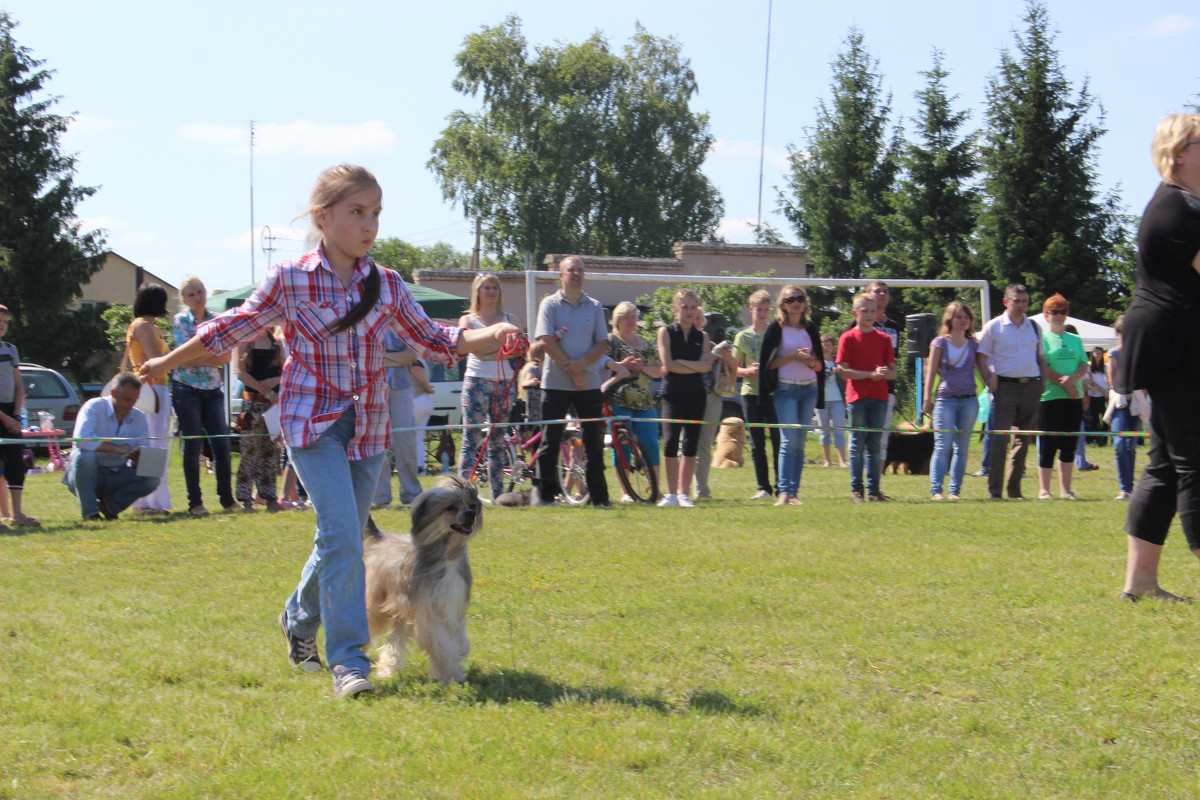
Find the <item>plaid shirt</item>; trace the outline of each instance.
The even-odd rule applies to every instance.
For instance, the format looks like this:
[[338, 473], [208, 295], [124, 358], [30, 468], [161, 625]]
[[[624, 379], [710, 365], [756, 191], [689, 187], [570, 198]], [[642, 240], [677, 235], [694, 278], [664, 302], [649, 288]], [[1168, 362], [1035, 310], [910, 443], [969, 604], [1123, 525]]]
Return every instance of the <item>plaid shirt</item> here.
[[264, 328], [281, 323], [289, 351], [281, 379], [281, 427], [284, 441], [293, 447], [310, 445], [353, 404], [357, 403], [356, 432], [347, 449], [351, 460], [360, 460], [384, 451], [390, 444], [387, 386], [383, 370], [384, 332], [390, 328], [425, 357], [450, 364], [458, 358], [456, 347], [461, 329], [432, 323], [397, 272], [380, 267], [380, 300], [354, 327], [335, 335], [330, 331], [363, 295], [363, 282], [373, 262], [366, 256], [358, 261], [349, 289], [343, 286], [318, 247], [295, 260], [273, 266], [262, 283], [242, 305], [200, 325], [197, 332], [207, 350], [218, 355], [256, 337]]

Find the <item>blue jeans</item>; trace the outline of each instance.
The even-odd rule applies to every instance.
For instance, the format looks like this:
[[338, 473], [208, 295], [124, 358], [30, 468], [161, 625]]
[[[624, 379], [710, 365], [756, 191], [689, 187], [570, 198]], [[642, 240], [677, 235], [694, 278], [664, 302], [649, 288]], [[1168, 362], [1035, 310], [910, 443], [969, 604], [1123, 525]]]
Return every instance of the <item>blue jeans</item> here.
[[[228, 437], [227, 410], [223, 390], [219, 388], [207, 390], [198, 389], [173, 380], [170, 384], [171, 400], [183, 437], [207, 435], [212, 454], [219, 501], [225, 508], [235, 504], [231, 483], [231, 445]], [[183, 441], [183, 468], [189, 508], [202, 505], [202, 493], [200, 485], [200, 459], [204, 440], [186, 437]]]
[[839, 449], [844, 448], [846, 443], [844, 427], [846, 420], [846, 406], [844, 401], [833, 401], [826, 399], [825, 409], [817, 409], [816, 412], [819, 423], [822, 428], [820, 432], [820, 442], [822, 446], [828, 446], [832, 444]]
[[935, 449], [931, 464], [931, 494], [941, 494], [948, 468], [950, 472], [949, 491], [950, 495], [960, 495], [967, 464], [969, 443], [978, 413], [978, 400], [974, 396], [961, 398], [936, 398], [932, 421], [935, 429]]
[[363, 560], [362, 532], [369, 514], [372, 497], [386, 453], [382, 452], [362, 460], [349, 460], [347, 446], [354, 434], [356, 409], [352, 406], [308, 447], [288, 447], [292, 465], [306, 488], [315, 511], [317, 524], [313, 550], [302, 571], [300, 582], [287, 602], [286, 611], [289, 629], [300, 638], [315, 638], [319, 627], [324, 622], [326, 634], [326, 660], [329, 666], [343, 666], [366, 677], [372, 668], [364, 650], [369, 644], [369, 631], [365, 605], [365, 570]]
[[[629, 425], [634, 434], [646, 447], [648, 462], [654, 466], [659, 466], [660, 462], [659, 431], [659, 422], [651, 421], [659, 417], [656, 409], [634, 410], [614, 405], [610, 405], [613, 416], [628, 416], [632, 418]], [[614, 450], [612, 460], [613, 466], [617, 465], [616, 454]]]
[[[781, 441], [778, 456], [777, 472], [779, 493], [797, 497], [803, 470], [806, 445], [809, 427], [795, 428], [780, 427]], [[776, 418], [779, 425], [811, 425], [817, 398], [817, 382], [806, 385], [778, 382], [773, 396]]]
[[863, 493], [863, 478], [864, 456], [866, 465], [866, 490], [868, 494], [875, 495], [880, 494], [881, 454], [882, 428], [887, 417], [888, 401], [871, 398], [860, 398], [856, 402], [848, 404], [850, 427], [876, 429], [869, 432], [856, 430], [852, 432], [850, 446], [850, 475], [852, 492]]
[[[1138, 439], [1135, 437], [1113, 437], [1113, 444], [1119, 488], [1122, 492], [1132, 493], [1134, 486], [1136, 450]], [[1110, 423], [1110, 431], [1114, 433], [1140, 431], [1141, 427], [1140, 417], [1131, 416], [1129, 408], [1114, 408]]]
[[98, 500], [103, 499], [110, 514], [117, 515], [136, 500], [153, 492], [158, 487], [160, 479], [152, 476], [137, 476], [135, 467], [126, 465], [114, 468], [99, 466], [97, 451], [77, 449], [73, 456], [64, 481], [72, 493], [79, 499], [82, 517], [86, 519], [99, 513]]

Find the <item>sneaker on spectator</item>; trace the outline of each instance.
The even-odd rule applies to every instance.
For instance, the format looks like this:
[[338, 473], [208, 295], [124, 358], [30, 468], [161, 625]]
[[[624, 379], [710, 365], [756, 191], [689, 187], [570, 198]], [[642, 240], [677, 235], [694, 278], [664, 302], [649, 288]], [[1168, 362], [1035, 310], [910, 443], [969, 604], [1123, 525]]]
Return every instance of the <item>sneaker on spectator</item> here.
[[1118, 500], [1130, 500], [1130, 493], [1122, 491], [1113, 499]]
[[695, 504], [688, 495], [678, 495], [677, 505], [680, 507], [690, 508], [694, 508]]
[[675, 494], [666, 494], [663, 498], [657, 505], [660, 507], [668, 507], [679, 506], [679, 496]]
[[352, 698], [362, 693], [373, 691], [373, 687], [366, 677], [343, 666], [337, 665], [332, 668], [333, 678], [333, 693], [335, 698]]
[[301, 638], [296, 636], [291, 632], [287, 622], [287, 613], [286, 610], [280, 612], [278, 622], [288, 647], [288, 657], [291, 664], [307, 672], [315, 672], [320, 670], [322, 666], [317, 650], [316, 638]]
[[765, 490], [759, 490], [749, 499], [753, 500], [768, 499], [772, 498], [772, 493]]

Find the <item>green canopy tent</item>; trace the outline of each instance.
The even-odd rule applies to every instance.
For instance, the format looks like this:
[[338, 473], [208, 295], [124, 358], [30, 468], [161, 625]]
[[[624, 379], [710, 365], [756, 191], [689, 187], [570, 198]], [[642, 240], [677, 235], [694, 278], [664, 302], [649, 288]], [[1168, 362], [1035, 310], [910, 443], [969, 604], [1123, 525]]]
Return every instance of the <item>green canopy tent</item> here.
[[[415, 284], [408, 284], [416, 300], [431, 318], [447, 320], [455, 320], [465, 312], [469, 299]], [[257, 287], [255, 283], [235, 290], [216, 292], [210, 296], [207, 307], [210, 312], [218, 314], [241, 304]]]

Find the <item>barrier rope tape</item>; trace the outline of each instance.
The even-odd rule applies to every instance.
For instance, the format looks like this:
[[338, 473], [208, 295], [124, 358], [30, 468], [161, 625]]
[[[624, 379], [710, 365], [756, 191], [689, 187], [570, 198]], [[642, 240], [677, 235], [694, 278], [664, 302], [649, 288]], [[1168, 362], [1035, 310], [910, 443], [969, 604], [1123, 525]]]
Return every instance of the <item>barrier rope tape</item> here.
[[[247, 436], [267, 436], [271, 434], [255, 434], [232, 433], [221, 435], [200, 435], [156, 437], [80, 437], [0, 438], [0, 444], [69, 444], [75, 442], [116, 442], [138, 440], [174, 440], [228, 438]], [[613, 419], [632, 420], [628, 415], [615, 415], [611, 417], [587, 418], [569, 418], [550, 420], [449, 425], [402, 427], [391, 428], [391, 432], [406, 431], [426, 431], [459, 430], [470, 428], [492, 428], [496, 425], [539, 426], [592, 422], [607, 422]], [[807, 429], [815, 432], [823, 430], [853, 432], [910, 433], [922, 432], [937, 433], [957, 433], [954, 429], [911, 430], [894, 428], [859, 428], [848, 426], [829, 426], [771, 423], [742, 423], [746, 428]], [[995, 435], [1056, 436], [1090, 436], [1112, 438], [1147, 438], [1150, 433], [1143, 431], [1046, 432], [1035, 430], [992, 430], [978, 431], [972, 430], [972, 435], [983, 433]], [[667, 418], [642, 418], [642, 421], [706, 425], [718, 425], [723, 423]]]

